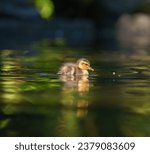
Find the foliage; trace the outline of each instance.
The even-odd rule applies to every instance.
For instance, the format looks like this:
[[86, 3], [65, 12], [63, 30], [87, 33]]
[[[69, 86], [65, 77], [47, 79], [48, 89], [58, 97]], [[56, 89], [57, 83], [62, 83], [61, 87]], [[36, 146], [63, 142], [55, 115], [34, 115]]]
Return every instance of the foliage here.
[[54, 12], [54, 5], [52, 1], [53, 0], [35, 0], [35, 5], [39, 12], [42, 18], [47, 19], [49, 19], [51, 16], [52, 18], [52, 16]]

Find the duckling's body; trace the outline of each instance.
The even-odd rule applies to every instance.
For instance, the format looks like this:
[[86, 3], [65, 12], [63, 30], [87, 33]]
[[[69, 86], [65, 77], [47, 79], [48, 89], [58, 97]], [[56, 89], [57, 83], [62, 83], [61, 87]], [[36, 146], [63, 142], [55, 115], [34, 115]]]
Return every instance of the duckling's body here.
[[90, 67], [90, 63], [87, 59], [83, 58], [79, 59], [76, 63], [64, 63], [60, 69], [61, 70], [57, 73], [63, 75], [68, 75], [66, 76], [71, 75], [87, 75], [89, 74], [88, 70], [90, 70], [94, 71], [94, 69]]

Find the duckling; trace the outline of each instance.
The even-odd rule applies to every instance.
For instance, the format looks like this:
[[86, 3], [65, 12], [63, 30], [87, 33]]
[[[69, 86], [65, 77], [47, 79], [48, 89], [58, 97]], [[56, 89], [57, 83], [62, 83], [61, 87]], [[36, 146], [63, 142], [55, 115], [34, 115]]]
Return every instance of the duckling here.
[[87, 75], [89, 74], [88, 70], [94, 71], [94, 70], [91, 66], [90, 68], [90, 63], [87, 59], [83, 58], [80, 59], [76, 61], [78, 62], [74, 63], [64, 63], [60, 69], [60, 72], [59, 70], [58, 74], [63, 75], [71, 76], [74, 75]]

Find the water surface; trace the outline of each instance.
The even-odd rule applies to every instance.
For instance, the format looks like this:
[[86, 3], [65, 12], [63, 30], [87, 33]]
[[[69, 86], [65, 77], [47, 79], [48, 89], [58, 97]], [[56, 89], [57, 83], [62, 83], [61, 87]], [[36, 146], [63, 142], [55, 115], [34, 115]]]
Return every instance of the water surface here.
[[[150, 136], [150, 62], [150, 55], [146, 52], [135, 53], [117, 52], [110, 52], [100, 51], [96, 49], [79, 49], [65, 48], [39, 47], [27, 51], [5, 50], [0, 50], [0, 136]], [[85, 57], [91, 61], [91, 66], [96, 70], [90, 74], [89, 78], [84, 77], [80, 77], [68, 79], [57, 76], [57, 72], [62, 63], [70, 61], [74, 62], [80, 57]]]

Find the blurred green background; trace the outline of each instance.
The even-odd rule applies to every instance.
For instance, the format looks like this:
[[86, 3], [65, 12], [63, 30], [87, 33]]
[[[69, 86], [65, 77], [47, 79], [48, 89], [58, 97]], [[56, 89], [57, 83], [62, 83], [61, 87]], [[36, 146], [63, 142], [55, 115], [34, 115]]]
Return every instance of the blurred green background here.
[[150, 18], [149, 20], [150, 8], [150, 1], [148, 0], [83, 0], [0, 0], [0, 34], [1, 32], [0, 40], [1, 44], [0, 48], [19, 48], [19, 46], [23, 47], [24, 45], [28, 45], [35, 41], [41, 40], [46, 38], [51, 40], [55, 45], [59, 44], [63, 44], [73, 46], [96, 46], [107, 49], [110, 46], [116, 48], [120, 47], [120, 45], [135, 46], [135, 44], [129, 44], [128, 39], [132, 42], [133, 38], [141, 37], [149, 41], [149, 33], [147, 37], [149, 29]]

